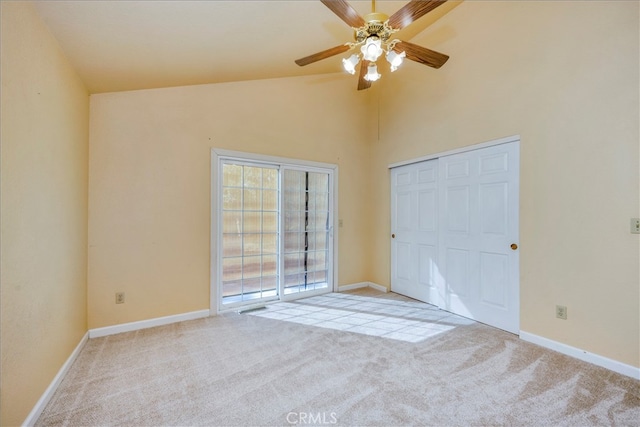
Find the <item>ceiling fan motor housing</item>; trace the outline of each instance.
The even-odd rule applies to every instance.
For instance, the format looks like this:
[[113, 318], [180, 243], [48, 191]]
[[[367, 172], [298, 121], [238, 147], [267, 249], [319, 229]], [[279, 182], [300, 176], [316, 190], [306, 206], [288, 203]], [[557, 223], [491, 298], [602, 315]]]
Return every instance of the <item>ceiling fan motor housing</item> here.
[[385, 43], [396, 30], [393, 29], [387, 24], [388, 16], [382, 13], [373, 12], [364, 16], [365, 25], [355, 29], [355, 38], [358, 43], [364, 42], [368, 37], [373, 36], [380, 38]]
[[363, 18], [366, 23], [375, 22], [383, 23], [388, 20], [389, 17], [386, 14], [377, 12], [372, 12], [368, 14], [366, 14]]

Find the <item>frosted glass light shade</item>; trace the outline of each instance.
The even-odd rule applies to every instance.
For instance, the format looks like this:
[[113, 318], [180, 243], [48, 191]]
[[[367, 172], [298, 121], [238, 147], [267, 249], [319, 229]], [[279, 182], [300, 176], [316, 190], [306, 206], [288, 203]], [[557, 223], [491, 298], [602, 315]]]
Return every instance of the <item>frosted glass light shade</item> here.
[[360, 59], [358, 55], [354, 54], [347, 58], [346, 58], [342, 60], [343, 66], [346, 71], [351, 74], [355, 74], [355, 68], [357, 64], [358, 64]]
[[361, 47], [361, 51], [364, 59], [369, 61], [374, 62], [378, 59], [383, 52], [381, 45], [381, 40], [376, 37], [369, 37], [366, 41], [366, 43]]
[[403, 59], [406, 57], [406, 53], [404, 51], [400, 53], [397, 53], [393, 51], [389, 51], [386, 56], [386, 58], [390, 65], [391, 72], [393, 72], [403, 63]]
[[382, 76], [378, 73], [377, 68], [377, 64], [373, 63], [368, 66], [368, 70], [366, 75], [364, 77], [365, 80], [372, 82], [379, 80], [379, 78]]

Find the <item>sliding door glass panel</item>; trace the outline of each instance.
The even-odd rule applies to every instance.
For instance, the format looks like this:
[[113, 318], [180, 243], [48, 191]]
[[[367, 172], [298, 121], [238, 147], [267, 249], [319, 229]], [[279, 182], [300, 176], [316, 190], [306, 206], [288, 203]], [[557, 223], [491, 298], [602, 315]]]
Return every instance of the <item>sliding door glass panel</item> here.
[[334, 172], [331, 168], [315, 167], [281, 163], [267, 163], [257, 159], [233, 157], [218, 159], [217, 204], [217, 275], [219, 308], [223, 310], [285, 298], [290, 299], [331, 291], [333, 284], [333, 239], [331, 234], [333, 199]]
[[329, 288], [329, 241], [330, 222], [329, 199], [329, 173], [284, 169], [283, 174], [283, 183], [282, 187], [283, 205], [284, 247], [284, 295]]
[[222, 305], [278, 298], [278, 225], [279, 171], [276, 167], [222, 162]]

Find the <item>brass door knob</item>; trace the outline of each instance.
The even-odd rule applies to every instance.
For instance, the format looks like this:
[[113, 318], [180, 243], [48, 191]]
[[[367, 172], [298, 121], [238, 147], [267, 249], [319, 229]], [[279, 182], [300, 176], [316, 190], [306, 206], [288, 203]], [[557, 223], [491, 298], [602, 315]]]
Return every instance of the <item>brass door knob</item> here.
[[391, 237], [394, 238], [395, 238], [395, 234], [392, 234]]
[[514, 243], [513, 242], [510, 246], [512, 250], [516, 250], [518, 247], [518, 245]]

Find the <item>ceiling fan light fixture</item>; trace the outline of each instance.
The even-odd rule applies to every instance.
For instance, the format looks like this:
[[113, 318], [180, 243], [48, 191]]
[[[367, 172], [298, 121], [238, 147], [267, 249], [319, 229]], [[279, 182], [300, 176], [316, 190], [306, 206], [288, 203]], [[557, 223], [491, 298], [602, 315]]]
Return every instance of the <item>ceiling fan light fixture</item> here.
[[364, 77], [364, 79], [370, 82], [373, 82], [379, 80], [381, 76], [378, 72], [377, 70], [377, 66], [375, 63], [371, 63], [368, 67], [367, 73]]
[[346, 71], [351, 74], [355, 74], [356, 70], [355, 66], [359, 63], [360, 59], [358, 55], [357, 54], [353, 54], [348, 58], [346, 58], [342, 59], [343, 66]]
[[405, 57], [406, 57], [406, 53], [404, 51], [400, 53], [396, 53], [396, 52], [391, 50], [387, 53], [386, 58], [390, 65], [390, 69], [392, 73], [393, 72], [402, 64]]
[[380, 79], [376, 63], [379, 58], [385, 53], [391, 72], [396, 71], [406, 59], [437, 69], [446, 63], [450, 56], [393, 37], [395, 34], [436, 8], [444, 4], [448, 0], [411, 0], [390, 16], [383, 13], [376, 12], [375, 0], [371, 0], [371, 13], [362, 16], [345, 0], [319, 0], [354, 31], [354, 42], [348, 42], [295, 60], [296, 65], [303, 66], [337, 55], [350, 51], [342, 61], [344, 69], [349, 73], [358, 75], [357, 90], [363, 90], [372, 87], [371, 83]]
[[365, 43], [361, 48], [361, 50], [364, 59], [369, 61], [374, 62], [382, 55], [383, 51], [381, 44], [382, 44], [381, 40], [377, 37], [372, 36], [368, 37]]

